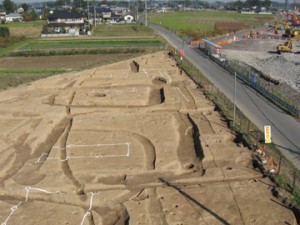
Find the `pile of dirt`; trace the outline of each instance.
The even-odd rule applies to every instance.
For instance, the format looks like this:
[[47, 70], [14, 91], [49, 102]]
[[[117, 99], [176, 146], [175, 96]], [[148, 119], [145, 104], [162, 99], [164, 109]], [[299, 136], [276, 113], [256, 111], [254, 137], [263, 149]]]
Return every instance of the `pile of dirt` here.
[[[284, 82], [294, 89], [300, 91], [300, 57], [295, 57], [298, 55], [292, 54], [284, 54], [280, 55], [275, 55], [265, 59], [257, 61], [251, 65], [261, 71], [263, 73], [268, 75], [274, 79], [275, 79], [281, 82]], [[299, 62], [296, 61], [296, 59], [299, 59]]]
[[0, 92], [0, 224], [103, 224], [107, 225], [120, 224], [143, 224], [147, 225], [170, 224], [297, 224], [292, 212], [271, 195], [270, 188], [273, 184], [252, 168], [252, 159], [249, 150], [235, 143], [235, 138], [218, 112], [214, 110], [214, 106], [186, 75], [181, 75], [173, 60], [168, 57], [166, 51], [133, 59], [139, 64], [139, 72], [130, 70], [131, 60], [79, 72], [72, 72], [36, 81], [26, 85]]
[[223, 53], [225, 57], [231, 60], [235, 60], [254, 68], [259, 71], [267, 77], [269, 77], [273, 80], [278, 81], [278, 85], [273, 86], [273, 84], [267, 81], [262, 79], [261, 82], [265, 82], [265, 84], [271, 88], [274, 88], [284, 96], [287, 98], [292, 100], [296, 105], [300, 105], [300, 54], [297, 53], [300, 52], [300, 47], [297, 41], [294, 45], [293, 53], [283, 53], [279, 56], [276, 52], [276, 46], [284, 41], [280, 40], [268, 39], [255, 39], [243, 39], [234, 43], [224, 46]]

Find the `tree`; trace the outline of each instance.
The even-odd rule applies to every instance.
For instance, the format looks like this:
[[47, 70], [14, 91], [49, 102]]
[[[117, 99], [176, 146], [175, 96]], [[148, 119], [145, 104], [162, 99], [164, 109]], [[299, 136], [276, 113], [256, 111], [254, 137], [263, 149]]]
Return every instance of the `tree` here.
[[15, 6], [14, 2], [10, 0], [3, 0], [3, 3], [2, 3], [5, 10], [7, 14], [14, 12]]
[[0, 37], [2, 37], [6, 38], [10, 36], [10, 33], [9, 28], [5, 27], [0, 27]]
[[270, 9], [271, 5], [272, 5], [272, 1], [270, 0], [266, 0], [262, 2], [263, 5], [262, 6], [268, 9]]
[[26, 3], [24, 3], [20, 6], [24, 9], [24, 12], [27, 12], [29, 7]]
[[86, 8], [87, 6], [87, 1], [85, 0], [73, 0], [73, 6], [76, 8]]
[[35, 11], [33, 11], [35, 10], [31, 11], [29, 15], [30, 15], [31, 19], [31, 21], [34, 21], [38, 19], [38, 17]]
[[35, 11], [34, 11], [29, 12], [31, 13], [25, 12], [22, 14], [24, 21], [34, 21], [38, 19], [38, 17]]

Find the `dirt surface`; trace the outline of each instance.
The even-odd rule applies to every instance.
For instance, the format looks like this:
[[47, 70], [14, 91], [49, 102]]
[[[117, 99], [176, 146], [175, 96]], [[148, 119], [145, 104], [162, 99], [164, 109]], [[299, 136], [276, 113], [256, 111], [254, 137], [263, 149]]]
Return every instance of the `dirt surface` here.
[[95, 55], [80, 55], [58, 56], [53, 56], [31, 57], [8, 57], [0, 58], [0, 69], [2, 70], [25, 69], [23, 70], [30, 69], [36, 69], [34, 70], [43, 69], [56, 69], [75, 70], [109, 64], [110, 63], [116, 62], [116, 60], [123, 60], [127, 59], [132, 56], [128, 54], [120, 54], [116, 55], [112, 54], [108, 55], [104, 54], [99, 54]]
[[191, 80], [184, 75], [180, 75], [179, 70], [164, 51], [134, 59], [140, 66], [138, 73], [131, 70], [131, 60], [78, 72], [73, 72], [51, 77], [12, 89], [0, 92], [0, 159], [0, 221], [2, 225], [15, 224], [103, 224], [107, 225], [134, 224], [152, 225], [163, 224], [177, 225], [184, 224], [296, 224], [293, 213], [271, 196], [269, 180], [261, 178], [260, 173], [252, 169], [251, 156], [247, 149], [234, 143], [234, 137], [219, 114]]
[[244, 38], [223, 47], [222, 52], [227, 58], [239, 61], [259, 70], [265, 75], [279, 82], [279, 85], [271, 86], [274, 84], [266, 82], [266, 85], [271, 85], [270, 88], [276, 89], [285, 96], [293, 101], [296, 105], [300, 104], [300, 42], [296, 40], [293, 43], [292, 53], [287, 53], [277, 54], [277, 45], [282, 44], [287, 40], [279, 40], [280, 34], [276, 36], [268, 32], [263, 32], [256, 38]]

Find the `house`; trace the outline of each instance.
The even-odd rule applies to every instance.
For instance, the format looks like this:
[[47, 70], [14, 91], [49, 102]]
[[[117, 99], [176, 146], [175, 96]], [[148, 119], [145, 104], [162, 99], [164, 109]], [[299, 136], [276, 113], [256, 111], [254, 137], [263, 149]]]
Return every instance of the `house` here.
[[23, 21], [23, 17], [18, 13], [9, 13], [11, 14], [7, 14], [5, 17], [6, 22], [12, 22], [19, 21], [17, 22]]
[[[105, 21], [103, 22], [110, 20], [112, 16], [113, 13], [112, 12], [110, 8], [106, 6], [100, 5], [102, 6], [93, 9], [94, 11], [94, 13], [96, 13], [95, 17], [98, 18], [99, 21]], [[90, 11], [91, 13], [91, 10]]]
[[0, 21], [5, 21], [6, 17], [6, 12], [2, 11], [0, 11]]
[[133, 16], [128, 14], [129, 15], [125, 15], [124, 18], [125, 23], [132, 23], [134, 21], [134, 17]]
[[114, 15], [115, 13], [115, 15], [120, 17], [125, 15], [125, 14], [129, 12], [129, 9], [124, 7], [112, 7], [111, 10]]
[[46, 33], [49, 34], [66, 34], [78, 36], [81, 33], [85, 33], [86, 29], [85, 16], [79, 13], [73, 13], [68, 11], [58, 10], [59, 11], [55, 11], [48, 16], [47, 23], [47, 28]]

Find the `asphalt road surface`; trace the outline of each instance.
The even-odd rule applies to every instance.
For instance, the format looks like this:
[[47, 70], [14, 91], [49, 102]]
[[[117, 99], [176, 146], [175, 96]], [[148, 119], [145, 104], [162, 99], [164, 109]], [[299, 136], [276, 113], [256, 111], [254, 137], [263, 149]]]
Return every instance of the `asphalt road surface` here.
[[[263, 131], [264, 125], [271, 125], [272, 137], [272, 141], [284, 155], [288, 159], [300, 170], [300, 122], [277, 107], [248, 86], [237, 80], [236, 89], [236, 105], [253, 123], [257, 125], [259, 129]], [[207, 58], [207, 56], [205, 55], [196, 48], [184, 45], [185, 57], [191, 62], [213, 83], [229, 98], [233, 101], [234, 97], [234, 76], [230, 74], [221, 67]], [[169, 43], [179, 50], [182, 49], [183, 43], [181, 39], [169, 31], [159, 26], [152, 24], [150, 26], [166, 39]]]

